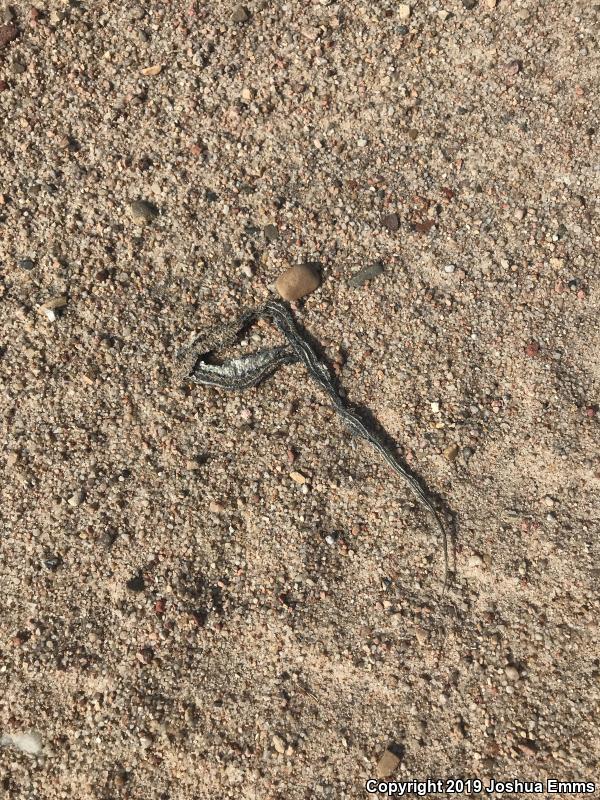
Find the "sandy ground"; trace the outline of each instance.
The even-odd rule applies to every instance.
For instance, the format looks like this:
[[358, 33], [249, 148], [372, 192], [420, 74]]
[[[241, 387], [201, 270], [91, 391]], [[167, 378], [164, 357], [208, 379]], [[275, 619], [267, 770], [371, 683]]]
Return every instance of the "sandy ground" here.
[[[413, 1], [410, 16], [396, 0], [376, 2], [249, 2], [246, 11], [226, 2], [149, 2], [143, 5], [52, 0], [3, 10], [0, 37], [1, 504], [0, 571], [0, 796], [10, 798], [291, 798], [361, 798], [386, 747], [400, 755], [392, 780], [449, 777], [596, 780], [599, 760], [598, 538], [600, 339], [598, 324], [598, 5], [588, 0]], [[294, 309], [336, 370], [350, 400], [368, 408], [454, 519], [456, 574], [444, 595], [442, 546], [428, 516], [370, 448], [350, 436], [300, 365], [285, 368], [263, 386], [240, 394], [182, 385], [173, 378], [174, 353], [197, 331], [265, 300], [283, 269], [306, 258], [321, 263], [323, 286]], [[380, 262], [384, 272], [357, 288], [350, 280], [359, 269]], [[278, 338], [269, 325], [253, 329], [246, 348]], [[141, 225], [130, 209], [133, 201], [152, 203], [153, 218]], [[41, 307], [60, 296], [62, 308]]]

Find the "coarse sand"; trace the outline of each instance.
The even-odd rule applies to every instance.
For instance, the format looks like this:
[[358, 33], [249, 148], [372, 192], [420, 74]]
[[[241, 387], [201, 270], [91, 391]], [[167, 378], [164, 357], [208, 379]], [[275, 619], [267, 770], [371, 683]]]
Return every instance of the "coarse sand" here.
[[[226, 2], [43, 0], [0, 7], [0, 466], [0, 799], [150, 800], [366, 798], [365, 781], [449, 778], [595, 781], [599, 778], [599, 416], [600, 380], [598, 166], [600, 4], [591, 0], [475, 0]], [[235, 320], [241, 309], [263, 303], [290, 265], [319, 264], [321, 286], [292, 306], [295, 316], [316, 340], [352, 403], [367, 408], [453, 520], [454, 576], [444, 593], [442, 545], [428, 515], [367, 444], [352, 438], [300, 364], [287, 366], [260, 387], [237, 393], [184, 384], [174, 376], [175, 353], [207, 326]], [[247, 352], [279, 340], [271, 324], [254, 326], [237, 350]]]

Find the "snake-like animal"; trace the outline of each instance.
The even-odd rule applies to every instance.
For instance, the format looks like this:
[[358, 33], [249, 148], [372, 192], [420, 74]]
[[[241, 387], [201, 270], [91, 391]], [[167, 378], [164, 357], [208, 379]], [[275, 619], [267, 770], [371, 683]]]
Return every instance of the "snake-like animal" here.
[[[420, 503], [432, 516], [443, 542], [445, 571], [444, 587], [447, 583], [449, 568], [447, 535], [440, 516], [428, 494], [419, 481], [399, 460], [395, 454], [365, 423], [358, 412], [344, 401], [337, 390], [328, 367], [321, 359], [304, 333], [299, 327], [287, 305], [281, 301], [271, 298], [261, 308], [246, 310], [235, 323], [222, 325], [199, 336], [187, 347], [178, 353], [178, 377], [201, 385], [236, 391], [256, 386], [276, 372], [281, 366], [299, 362], [304, 365], [310, 376], [329, 397], [337, 413], [351, 431], [374, 447], [397, 475], [402, 479]], [[288, 344], [270, 348], [229, 360], [220, 365], [211, 364], [206, 359], [210, 354], [235, 343], [241, 332], [260, 319], [271, 319]]]

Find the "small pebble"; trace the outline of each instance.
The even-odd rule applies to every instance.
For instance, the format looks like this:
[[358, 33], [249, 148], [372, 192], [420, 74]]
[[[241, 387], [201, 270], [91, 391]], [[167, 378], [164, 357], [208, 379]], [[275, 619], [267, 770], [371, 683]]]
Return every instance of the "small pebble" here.
[[411, 13], [411, 9], [410, 5], [404, 3], [400, 3], [397, 8], [398, 8], [398, 15], [401, 20], [406, 20], [410, 17]]
[[137, 593], [142, 592], [145, 587], [145, 583], [143, 575], [140, 571], [139, 573], [130, 579], [126, 583], [126, 588], [131, 591]]
[[146, 201], [141, 200], [135, 201], [130, 204], [130, 211], [133, 219], [136, 223], [143, 224], [149, 222], [158, 216], [158, 211], [154, 205]]
[[84, 497], [83, 492], [79, 491], [72, 494], [67, 500], [68, 504], [72, 507], [76, 507], [80, 506], [83, 501]]
[[440, 413], [440, 404], [438, 401], [435, 401], [431, 402], [431, 408], [432, 412], [436, 414]]
[[450, 274], [454, 273], [456, 268], [455, 265], [451, 264], [447, 264], [446, 266], [445, 264], [444, 271], [449, 274]]
[[382, 223], [385, 228], [391, 232], [395, 232], [399, 230], [400, 224], [399, 216], [395, 213], [391, 213], [384, 216], [382, 220]]
[[376, 774], [377, 778], [384, 778], [389, 776], [395, 772], [400, 763], [399, 757], [394, 753], [387, 749], [380, 758], [376, 768]]
[[328, 545], [333, 546], [336, 544], [336, 540], [334, 536], [330, 534], [325, 535], [325, 540]]
[[483, 560], [480, 555], [474, 554], [469, 557], [468, 562], [468, 567], [481, 567], [483, 564]]
[[269, 224], [264, 227], [264, 234], [267, 241], [272, 242], [276, 241], [279, 237], [279, 231], [276, 225], [272, 224]]
[[313, 292], [320, 286], [321, 280], [320, 276], [316, 269], [310, 264], [306, 263], [291, 267], [278, 277], [275, 287], [279, 295], [284, 299], [290, 301], [295, 301]]
[[30, 271], [34, 269], [35, 264], [33, 260], [27, 258], [19, 260], [18, 264], [21, 269], [28, 271]]
[[222, 513], [225, 510], [224, 506], [220, 503], [216, 501], [210, 501], [209, 506], [209, 510], [211, 513], [218, 514]]
[[284, 740], [279, 736], [275, 734], [272, 738], [272, 743], [274, 748], [277, 752], [281, 754], [285, 753], [286, 748], [286, 744]]
[[0, 26], [0, 49], [2, 49], [19, 36], [19, 30], [14, 24], [10, 23], [5, 25]]
[[307, 481], [307, 479], [303, 474], [296, 471], [293, 471], [288, 474], [290, 474], [290, 478], [295, 482], [299, 484], [305, 484]]
[[20, 751], [33, 756], [40, 754], [42, 749], [42, 740], [38, 733], [31, 733], [19, 734], [5, 734], [0, 737], [0, 746], [12, 745]]
[[455, 460], [459, 452], [459, 447], [457, 444], [453, 444], [449, 446], [444, 450], [444, 455], [447, 460], [451, 462]]
[[507, 677], [510, 681], [515, 682], [520, 679], [520, 674], [517, 668], [513, 665], [508, 665], [505, 669], [505, 673]]
[[360, 270], [353, 275], [349, 280], [349, 285], [354, 288], [357, 288], [362, 286], [385, 271], [381, 263], [376, 263]]
[[540, 348], [539, 344], [533, 340], [526, 346], [525, 350], [525, 354], [530, 357], [535, 357], [539, 354]]
[[463, 6], [468, 10], [472, 10], [476, 7], [477, 3], [477, 0], [462, 0], [463, 2]]
[[38, 307], [38, 312], [46, 317], [50, 322], [54, 322], [56, 319], [56, 311], [67, 305], [67, 298], [61, 295], [50, 299]]
[[232, 20], [237, 23], [244, 23], [250, 20], [250, 14], [247, 8], [242, 5], [237, 5], [232, 14]]

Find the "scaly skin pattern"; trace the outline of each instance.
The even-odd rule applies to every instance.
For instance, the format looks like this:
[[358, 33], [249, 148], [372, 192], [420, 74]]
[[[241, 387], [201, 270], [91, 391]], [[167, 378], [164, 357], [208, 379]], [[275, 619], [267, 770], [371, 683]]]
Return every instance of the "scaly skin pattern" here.
[[[298, 362], [303, 363], [311, 377], [329, 397], [337, 412], [351, 432], [368, 442], [383, 458], [395, 473], [400, 477], [420, 503], [432, 516], [443, 541], [445, 570], [444, 587], [447, 582], [449, 569], [447, 535], [440, 516], [420, 482], [399, 460], [391, 449], [369, 429], [357, 411], [348, 406], [339, 395], [327, 366], [319, 357], [299, 327], [287, 306], [279, 300], [269, 300], [261, 308], [244, 312], [236, 323], [224, 325], [210, 330], [195, 339], [193, 343], [179, 355], [178, 378], [200, 384], [233, 391], [238, 391], [257, 385], [277, 371], [283, 365]], [[206, 362], [206, 356], [235, 342], [242, 331], [259, 319], [270, 319], [285, 338], [287, 345], [264, 349], [229, 361], [221, 365], [214, 365]]]

